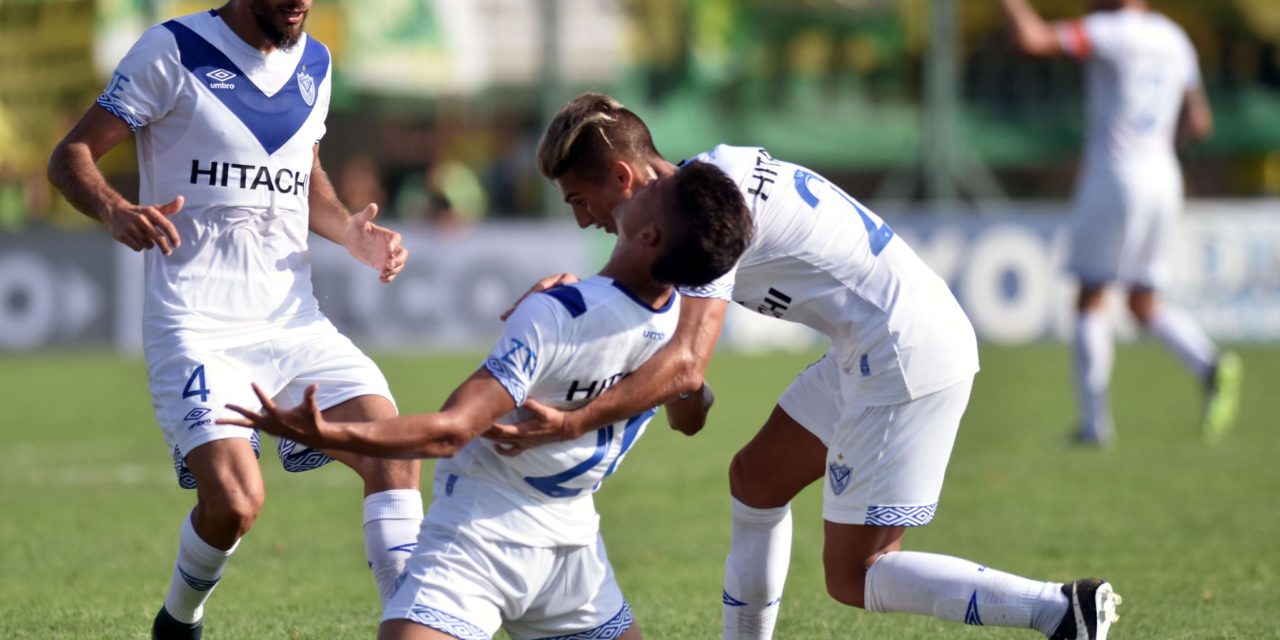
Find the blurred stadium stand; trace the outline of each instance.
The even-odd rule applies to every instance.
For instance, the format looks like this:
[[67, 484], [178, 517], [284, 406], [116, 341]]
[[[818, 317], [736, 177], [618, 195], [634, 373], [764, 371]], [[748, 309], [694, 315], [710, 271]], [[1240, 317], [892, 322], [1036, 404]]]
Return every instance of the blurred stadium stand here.
[[[663, 153], [680, 159], [720, 142], [765, 145], [777, 156], [812, 166], [885, 213], [956, 287], [986, 339], [1010, 341], [1060, 336], [1065, 284], [1057, 270], [1057, 228], [1075, 176], [1083, 123], [1080, 67], [1070, 61], [1049, 62], [1018, 57], [1009, 43], [997, 2], [970, 0], [518, 0], [315, 0], [307, 30], [329, 45], [336, 59], [333, 107], [321, 156], [349, 207], [378, 200], [400, 229], [446, 256], [472, 238], [504, 239], [507, 223], [563, 248], [561, 263], [524, 262], [501, 287], [480, 295], [507, 296], [538, 270], [593, 269], [610, 242], [572, 230], [566, 208], [533, 169], [533, 149], [550, 114], [582, 89], [609, 91], [646, 118]], [[212, 5], [188, 0], [0, 0], [0, 335], [0, 350], [110, 341], [129, 349], [126, 327], [128, 303], [102, 273], [130, 264], [99, 230], [59, 198], [43, 178], [47, 153], [101, 89], [116, 61], [147, 25]], [[1269, 217], [1280, 188], [1280, 6], [1273, 0], [1151, 0], [1151, 5], [1185, 26], [1196, 45], [1218, 124], [1214, 137], [1183, 153], [1191, 219], [1203, 222], [1213, 212], [1231, 225], [1188, 224], [1184, 245], [1187, 268], [1179, 292], [1189, 300], [1209, 300], [1197, 311], [1216, 335], [1237, 339], [1280, 338], [1279, 233]], [[990, 266], [990, 283], [967, 286], [1001, 294], [979, 300], [1023, 325], [986, 328], [963, 287], [975, 263], [971, 254], [989, 235], [1007, 227], [1039, 243], [1039, 253], [1008, 252], [1010, 264]], [[425, 269], [400, 285], [407, 322], [437, 313], [412, 292], [439, 301], [457, 297], [472, 281], [444, 284], [436, 261], [417, 251]], [[138, 191], [134, 149], [124, 144], [101, 161], [111, 183], [128, 196]], [[69, 286], [52, 297], [32, 294], [33, 259], [59, 278], [78, 268], [93, 286]], [[48, 297], [55, 309], [95, 310], [98, 319], [55, 329], [38, 312]], [[454, 343], [450, 333], [373, 326], [353, 334]], [[59, 264], [63, 231], [82, 229], [85, 264]], [[1036, 0], [1047, 18], [1075, 17], [1088, 5], [1082, 0]], [[359, 324], [342, 291], [334, 289], [331, 314]], [[947, 193], [947, 175], [977, 177], [976, 186]], [[1034, 301], [1029, 321], [1000, 304], [1025, 304]], [[17, 341], [18, 327], [33, 327], [35, 339]], [[946, 261], [969, 255], [948, 274]], [[461, 323], [478, 335], [489, 326]]]

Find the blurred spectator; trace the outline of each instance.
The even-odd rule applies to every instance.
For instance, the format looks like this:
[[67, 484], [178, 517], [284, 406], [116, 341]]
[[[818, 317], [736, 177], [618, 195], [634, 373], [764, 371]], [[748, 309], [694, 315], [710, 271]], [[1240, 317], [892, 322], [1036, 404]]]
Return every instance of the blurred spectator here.
[[383, 186], [381, 173], [377, 161], [365, 153], [354, 157], [343, 165], [336, 180], [336, 191], [343, 204], [353, 211], [361, 210], [370, 203], [376, 203], [382, 208], [387, 209], [386, 192]]

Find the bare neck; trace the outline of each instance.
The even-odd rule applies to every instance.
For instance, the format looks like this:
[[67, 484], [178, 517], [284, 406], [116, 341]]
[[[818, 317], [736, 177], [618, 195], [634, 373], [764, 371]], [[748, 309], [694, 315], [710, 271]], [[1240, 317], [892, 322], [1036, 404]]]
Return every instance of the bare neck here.
[[217, 13], [234, 33], [248, 44], [264, 54], [272, 53], [277, 48], [258, 25], [251, 12], [248, 2], [232, 0], [218, 9]]
[[611, 278], [652, 309], [659, 309], [665, 305], [674, 293], [671, 286], [656, 281], [649, 274], [647, 266], [634, 266], [626, 264], [626, 260], [615, 256], [598, 272], [602, 276]]

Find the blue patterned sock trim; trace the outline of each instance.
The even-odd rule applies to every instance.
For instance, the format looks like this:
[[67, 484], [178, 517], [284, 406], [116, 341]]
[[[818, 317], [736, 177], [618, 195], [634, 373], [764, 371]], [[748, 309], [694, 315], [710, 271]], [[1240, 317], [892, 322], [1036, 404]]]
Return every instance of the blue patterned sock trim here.
[[220, 578], [208, 579], [203, 579], [192, 576], [183, 570], [181, 566], [176, 566], [183, 579], [189, 587], [196, 591], [203, 592], [213, 589], [220, 580]]
[[872, 506], [867, 509], [865, 524], [876, 526], [899, 526], [903, 527], [922, 526], [928, 524], [934, 517], [937, 507], [937, 503], [923, 506]]
[[419, 605], [413, 607], [409, 613], [408, 619], [412, 621], [450, 635], [461, 640], [490, 640], [491, 636], [479, 627], [465, 620], [431, 607]]
[[747, 606], [746, 602], [739, 600], [728, 594], [727, 590], [723, 590], [723, 594], [722, 601], [724, 605], [733, 606]]
[[616, 615], [604, 624], [590, 630], [574, 634], [547, 638], [542, 640], [613, 640], [624, 634], [633, 623], [633, 616], [632, 611], [628, 603], [624, 602], [622, 607]]

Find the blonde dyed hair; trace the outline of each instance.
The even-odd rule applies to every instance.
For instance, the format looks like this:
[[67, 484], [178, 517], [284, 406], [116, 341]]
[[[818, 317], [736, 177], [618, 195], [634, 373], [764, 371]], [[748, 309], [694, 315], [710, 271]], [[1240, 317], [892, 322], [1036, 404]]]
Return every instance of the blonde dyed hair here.
[[653, 143], [649, 130], [642, 120], [613, 97], [598, 93], [585, 93], [572, 100], [556, 114], [546, 129], [536, 152], [536, 162], [539, 172], [548, 179], [555, 180], [572, 171], [591, 176], [603, 173], [613, 160], [638, 161], [660, 157]]

